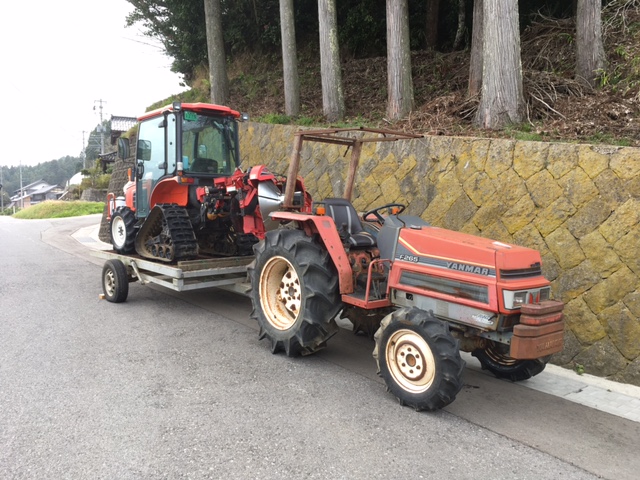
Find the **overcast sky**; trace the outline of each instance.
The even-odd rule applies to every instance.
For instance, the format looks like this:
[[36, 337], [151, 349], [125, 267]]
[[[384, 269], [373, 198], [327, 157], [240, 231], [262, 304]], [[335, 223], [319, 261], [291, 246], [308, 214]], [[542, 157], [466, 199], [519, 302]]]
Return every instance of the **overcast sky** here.
[[22, 0], [2, 3], [0, 10], [3, 22], [0, 31], [0, 89], [3, 107], [0, 119], [2, 152], [0, 156], [0, 166], [32, 165], [57, 159], [66, 155], [79, 156], [82, 149], [83, 130], [87, 141], [89, 132], [99, 124], [98, 100], [103, 99], [103, 116], [139, 116], [150, 105], [182, 90], [179, 76], [170, 71], [171, 59], [163, 55], [161, 48], [149, 44], [151, 40], [142, 36], [138, 27], [125, 28], [125, 18], [133, 7], [124, 0]]

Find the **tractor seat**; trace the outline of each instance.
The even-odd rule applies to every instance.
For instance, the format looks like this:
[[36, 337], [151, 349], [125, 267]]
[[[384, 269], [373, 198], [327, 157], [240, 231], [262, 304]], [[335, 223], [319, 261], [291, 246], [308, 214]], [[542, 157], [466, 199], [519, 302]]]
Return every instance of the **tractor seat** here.
[[218, 173], [218, 163], [216, 160], [205, 158], [196, 158], [191, 165], [190, 172], [195, 173], [214, 174]]
[[356, 211], [352, 204], [347, 200], [339, 198], [330, 198], [323, 201], [326, 210], [326, 214], [331, 217], [334, 221], [338, 230], [345, 228], [349, 235], [349, 242], [352, 247], [361, 248], [376, 246], [376, 240], [372, 235], [364, 230]]

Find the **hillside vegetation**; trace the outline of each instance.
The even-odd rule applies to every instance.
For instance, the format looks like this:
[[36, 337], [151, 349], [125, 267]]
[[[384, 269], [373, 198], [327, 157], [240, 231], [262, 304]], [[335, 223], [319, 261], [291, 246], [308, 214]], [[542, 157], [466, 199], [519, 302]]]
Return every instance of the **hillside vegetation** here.
[[[406, 119], [391, 123], [385, 117], [387, 97], [386, 58], [342, 58], [342, 68], [347, 114], [344, 125], [363, 125], [396, 129], [432, 135], [494, 136], [547, 141], [555, 140], [640, 146], [640, 1], [615, 2], [603, 12], [604, 34], [608, 65], [600, 75], [600, 84], [594, 89], [574, 80], [575, 60], [575, 24], [573, 19], [556, 19], [538, 15], [522, 33], [521, 42], [525, 92], [527, 103], [527, 121], [500, 132], [475, 129], [472, 125], [479, 99], [467, 97], [469, 50], [441, 53], [430, 50], [412, 52], [412, 61], [416, 108]], [[239, 54], [234, 56], [229, 66], [231, 93], [230, 107], [249, 113], [252, 119], [265, 122], [323, 126], [320, 69], [317, 52], [303, 51], [299, 53], [302, 113], [297, 119], [284, 116], [282, 68], [279, 54]], [[209, 101], [208, 73], [202, 68], [191, 82], [192, 89], [174, 98], [185, 101]]]

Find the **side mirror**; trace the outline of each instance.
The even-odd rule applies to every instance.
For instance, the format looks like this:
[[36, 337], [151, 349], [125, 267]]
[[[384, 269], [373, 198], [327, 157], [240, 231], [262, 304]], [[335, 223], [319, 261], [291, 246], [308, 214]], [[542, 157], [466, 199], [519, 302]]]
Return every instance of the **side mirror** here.
[[118, 157], [122, 159], [123, 160], [124, 160], [130, 157], [129, 139], [120, 137], [119, 139], [118, 137]]

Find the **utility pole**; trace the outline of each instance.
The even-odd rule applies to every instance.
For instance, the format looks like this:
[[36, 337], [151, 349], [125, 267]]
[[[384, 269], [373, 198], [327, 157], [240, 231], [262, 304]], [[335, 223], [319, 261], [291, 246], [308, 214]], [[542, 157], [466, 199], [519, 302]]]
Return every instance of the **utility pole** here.
[[95, 109], [95, 103], [99, 104], [100, 125], [101, 143], [101, 154], [104, 154], [104, 137], [103, 116], [103, 103], [107, 103], [101, 99], [94, 101], [94, 111]]
[[82, 131], [82, 148], [81, 153], [83, 169], [86, 169], [86, 160], [85, 141], [85, 131]]
[[23, 186], [22, 167], [22, 163], [20, 159], [20, 170], [19, 168], [20, 176], [20, 195], [21, 205], [21, 209], [24, 209], [24, 197]]

